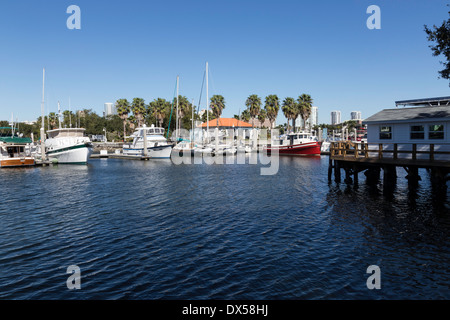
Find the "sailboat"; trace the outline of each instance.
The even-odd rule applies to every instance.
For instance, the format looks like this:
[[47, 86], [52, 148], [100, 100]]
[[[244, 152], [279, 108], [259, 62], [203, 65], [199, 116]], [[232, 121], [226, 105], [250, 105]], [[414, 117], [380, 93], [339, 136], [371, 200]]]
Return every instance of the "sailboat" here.
[[[192, 101], [192, 114], [191, 119], [192, 125], [190, 139], [184, 139], [180, 138], [177, 133], [177, 144], [173, 147], [172, 152], [175, 156], [176, 155], [182, 156], [186, 154], [193, 156], [197, 150], [203, 150], [195, 141], [194, 118], [194, 101]], [[177, 125], [178, 123], [178, 95], [179, 81], [179, 77], [177, 77], [177, 95], [176, 93], [177, 99]], [[208, 63], [206, 63], [206, 73], [208, 69]], [[179, 129], [181, 128], [176, 128]]]
[[210, 144], [209, 129], [209, 100], [208, 73], [209, 75], [208, 66], [208, 62], [206, 62], [206, 73], [205, 71], [206, 79], [206, 102], [207, 106], [206, 110], [207, 118], [207, 127], [206, 134], [203, 138], [203, 134], [202, 136], [203, 140], [201, 145], [194, 146], [194, 151], [193, 149], [194, 154], [205, 154], [210, 155], [213, 153], [214, 149]]

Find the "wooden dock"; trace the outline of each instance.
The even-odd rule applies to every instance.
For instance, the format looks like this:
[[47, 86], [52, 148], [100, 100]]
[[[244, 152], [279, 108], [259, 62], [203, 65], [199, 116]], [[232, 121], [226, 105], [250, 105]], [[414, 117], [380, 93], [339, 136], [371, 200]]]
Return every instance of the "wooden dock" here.
[[109, 154], [93, 154], [89, 157], [92, 158], [104, 158], [109, 159], [107, 158], [116, 159], [136, 160], [141, 160], [146, 161], [150, 159], [151, 159], [151, 157], [142, 155], [128, 155], [112, 153], [107, 153]]
[[43, 161], [39, 160], [35, 160], [35, 166], [48, 166], [53, 165], [55, 164], [51, 161], [47, 160]]
[[[397, 168], [400, 167], [406, 171], [407, 175], [408, 183], [415, 185], [421, 180], [419, 173], [420, 168], [427, 169], [430, 173], [432, 184], [444, 189], [446, 189], [446, 182], [450, 179], [448, 176], [450, 172], [450, 151], [440, 151], [436, 150], [435, 145], [431, 144], [423, 148], [424, 144], [419, 149], [417, 144], [401, 144], [401, 148], [396, 144], [374, 144], [347, 142], [335, 142], [330, 144], [330, 152], [328, 174], [328, 180], [331, 181], [334, 171], [334, 178], [336, 182], [341, 182], [341, 169], [343, 169], [345, 174], [344, 182], [358, 184], [358, 174], [363, 171], [366, 176], [368, 183], [378, 181], [380, 177], [381, 170], [383, 170], [383, 182], [386, 186], [395, 185], [397, 177]], [[442, 155], [448, 155], [447, 160], [443, 159]], [[405, 145], [409, 145], [406, 151]]]

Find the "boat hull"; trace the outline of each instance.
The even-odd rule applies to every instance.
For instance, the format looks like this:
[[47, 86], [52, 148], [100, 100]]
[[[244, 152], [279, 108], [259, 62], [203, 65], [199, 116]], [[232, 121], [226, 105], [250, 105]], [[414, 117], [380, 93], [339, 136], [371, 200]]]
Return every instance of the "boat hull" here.
[[0, 160], [0, 166], [1, 168], [14, 167], [20, 167], [33, 166], [35, 165], [35, 161], [34, 158], [30, 157], [26, 157], [24, 158], [16, 158], [4, 159]]
[[[151, 147], [147, 148], [149, 158], [162, 159], [170, 159], [171, 154], [172, 150], [172, 146], [170, 145], [162, 145], [164, 146]], [[144, 148], [123, 148], [123, 154], [126, 155], [143, 156], [144, 154]]]
[[63, 148], [59, 149], [55, 149], [47, 152], [47, 155], [49, 160], [59, 164], [87, 164], [89, 158], [92, 153], [92, 147], [85, 144], [77, 145]]
[[265, 148], [269, 155], [272, 151], [277, 152], [281, 155], [302, 156], [315, 156], [321, 154], [321, 142], [311, 142], [309, 143], [305, 143], [293, 145], [279, 146], [273, 146]]

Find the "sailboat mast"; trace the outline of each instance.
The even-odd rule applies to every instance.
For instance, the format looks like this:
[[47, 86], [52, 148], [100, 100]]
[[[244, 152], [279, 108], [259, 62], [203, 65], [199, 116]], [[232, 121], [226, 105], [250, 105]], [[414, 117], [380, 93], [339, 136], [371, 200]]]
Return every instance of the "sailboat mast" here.
[[177, 76], [177, 88], [176, 99], [177, 103], [176, 108], [176, 133], [177, 131], [176, 137], [178, 141], [179, 133], [179, 120], [178, 116], [179, 116], [178, 112], [179, 100], [179, 76]]
[[14, 121], [13, 113], [12, 112], [11, 121], [11, 129], [12, 137], [14, 137], [15, 126]]
[[208, 83], [208, 62], [206, 62], [206, 100], [207, 106], [206, 110], [207, 114], [207, 140], [209, 136], [209, 100]]
[[40, 132], [41, 138], [41, 160], [43, 161], [47, 160], [45, 158], [45, 137], [44, 118], [44, 97], [45, 90], [44, 92], [45, 84], [45, 68], [43, 68], [43, 78], [42, 97], [41, 109], [42, 117], [42, 124]]
[[61, 112], [60, 107], [60, 103], [58, 100], [58, 115], [59, 129], [63, 128], [61, 126]]
[[69, 116], [70, 128], [72, 128], [71, 115], [71, 105], [70, 96], [69, 99]]
[[[45, 125], [44, 124], [44, 114], [45, 112], [44, 107], [45, 101], [44, 103], [45, 80], [45, 67], [43, 70], [43, 77], [42, 94], [41, 110], [42, 116], [42, 123], [41, 130], [44, 130]], [[41, 137], [41, 141], [43, 139], [42, 135]]]
[[191, 107], [192, 111], [191, 109], [192, 113], [192, 117], [191, 119], [192, 123], [191, 127], [192, 125], [192, 138], [190, 139], [192, 143], [194, 139], [194, 99], [192, 99], [192, 105]]

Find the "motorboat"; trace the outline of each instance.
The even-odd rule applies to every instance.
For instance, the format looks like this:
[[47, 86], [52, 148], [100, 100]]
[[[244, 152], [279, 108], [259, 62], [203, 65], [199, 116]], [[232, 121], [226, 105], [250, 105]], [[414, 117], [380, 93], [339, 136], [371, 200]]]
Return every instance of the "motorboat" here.
[[[130, 137], [134, 140], [130, 143], [124, 143], [123, 148], [123, 154], [126, 155], [140, 156], [144, 156], [145, 154], [144, 150], [145, 148], [144, 144], [146, 144], [147, 152], [147, 156], [150, 158], [154, 158], [169, 159], [172, 151], [173, 145], [168, 142], [164, 135], [164, 129], [161, 127], [155, 127], [152, 123], [151, 127], [146, 127], [145, 125], [141, 127], [136, 129]], [[144, 141], [144, 136], [147, 138]]]
[[[31, 139], [18, 136], [13, 133], [11, 134], [0, 134], [0, 168], [13, 167], [20, 167], [31, 166], [35, 165], [35, 160], [29, 151], [28, 146], [32, 143]], [[8, 127], [1, 127], [0, 130], [12, 130], [12, 128]]]
[[[92, 143], [89, 137], [85, 136], [85, 128], [59, 128], [47, 131], [48, 137], [45, 141], [45, 153], [49, 160], [55, 163], [62, 164], [87, 164], [89, 158], [92, 153], [93, 147]], [[40, 155], [38, 151], [36, 155]]]
[[265, 150], [270, 154], [272, 151], [277, 152], [281, 155], [320, 155], [321, 151], [321, 144], [315, 136], [308, 132], [299, 132], [297, 133], [290, 133], [282, 136], [278, 139], [274, 140], [270, 146], [264, 147]]

